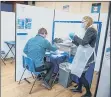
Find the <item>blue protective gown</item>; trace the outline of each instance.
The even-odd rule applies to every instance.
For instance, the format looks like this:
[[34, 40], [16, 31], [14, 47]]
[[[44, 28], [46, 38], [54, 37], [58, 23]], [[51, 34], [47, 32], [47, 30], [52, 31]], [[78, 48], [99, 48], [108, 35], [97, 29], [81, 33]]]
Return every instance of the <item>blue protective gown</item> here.
[[57, 47], [53, 45], [51, 45], [49, 41], [40, 35], [38, 35], [33, 38], [29, 39], [29, 40], [26, 44], [24, 49], [24, 53], [34, 61], [36, 67], [38, 67], [44, 64], [44, 58], [46, 50], [56, 51], [57, 49]]

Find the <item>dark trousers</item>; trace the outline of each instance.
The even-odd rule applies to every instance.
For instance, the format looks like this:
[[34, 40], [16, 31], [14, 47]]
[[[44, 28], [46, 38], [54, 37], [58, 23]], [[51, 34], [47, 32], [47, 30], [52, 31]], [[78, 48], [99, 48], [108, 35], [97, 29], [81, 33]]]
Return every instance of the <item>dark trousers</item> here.
[[85, 77], [85, 73], [83, 73], [79, 79], [78, 89], [82, 89], [82, 86], [83, 84], [86, 90], [86, 93], [91, 93], [90, 90], [90, 86], [86, 78]]
[[52, 76], [54, 69], [54, 67], [52, 63], [46, 62], [44, 63], [46, 64], [39, 67], [38, 67], [34, 70], [37, 72], [45, 71], [46, 70], [47, 71], [44, 79], [45, 81], [49, 82]]

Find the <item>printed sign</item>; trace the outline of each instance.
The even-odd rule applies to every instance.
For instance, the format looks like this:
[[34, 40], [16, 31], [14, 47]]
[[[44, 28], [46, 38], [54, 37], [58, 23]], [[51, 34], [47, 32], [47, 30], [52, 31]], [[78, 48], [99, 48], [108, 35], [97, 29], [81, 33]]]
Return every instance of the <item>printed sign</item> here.
[[18, 19], [17, 22], [17, 28], [20, 29], [24, 29], [24, 19]]
[[93, 5], [92, 3], [91, 13], [100, 13], [101, 5], [101, 3], [94, 3]]
[[63, 5], [63, 10], [65, 11], [69, 11], [69, 5], [65, 5], [64, 7]]
[[28, 18], [24, 18], [26, 19], [18, 19], [17, 22], [17, 28], [20, 29], [31, 29], [32, 23], [32, 19]]
[[32, 19], [28, 18], [26, 18], [25, 21], [25, 29], [31, 29]]

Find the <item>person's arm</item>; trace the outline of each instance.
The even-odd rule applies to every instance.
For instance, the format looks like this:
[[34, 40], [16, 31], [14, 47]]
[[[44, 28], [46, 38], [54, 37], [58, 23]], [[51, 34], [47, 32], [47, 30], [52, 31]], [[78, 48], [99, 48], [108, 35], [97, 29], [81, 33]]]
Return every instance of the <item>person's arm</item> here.
[[74, 40], [71, 42], [78, 46], [81, 45], [83, 46], [89, 44], [90, 40], [91, 42], [92, 37], [96, 36], [95, 35], [95, 31], [91, 28], [89, 28], [86, 32], [86, 33], [83, 39], [81, 39], [77, 36], [74, 36]]
[[72, 43], [76, 45], [77, 46], [79, 46], [79, 42], [78, 44], [77, 42], [73, 40]]
[[52, 51], [56, 51], [58, 49], [56, 45], [51, 45], [51, 44], [47, 39], [46, 42], [46, 49]]

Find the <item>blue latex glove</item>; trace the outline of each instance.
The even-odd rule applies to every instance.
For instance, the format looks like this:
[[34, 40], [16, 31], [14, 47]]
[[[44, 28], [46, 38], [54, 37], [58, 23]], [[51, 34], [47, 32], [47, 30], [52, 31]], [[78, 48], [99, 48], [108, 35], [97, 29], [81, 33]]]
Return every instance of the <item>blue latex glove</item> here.
[[58, 49], [61, 47], [57, 46], [56, 42], [54, 45], [53, 43], [53, 47], [57, 48]]
[[69, 35], [69, 37], [73, 40], [75, 35], [74, 32], [71, 32]]

